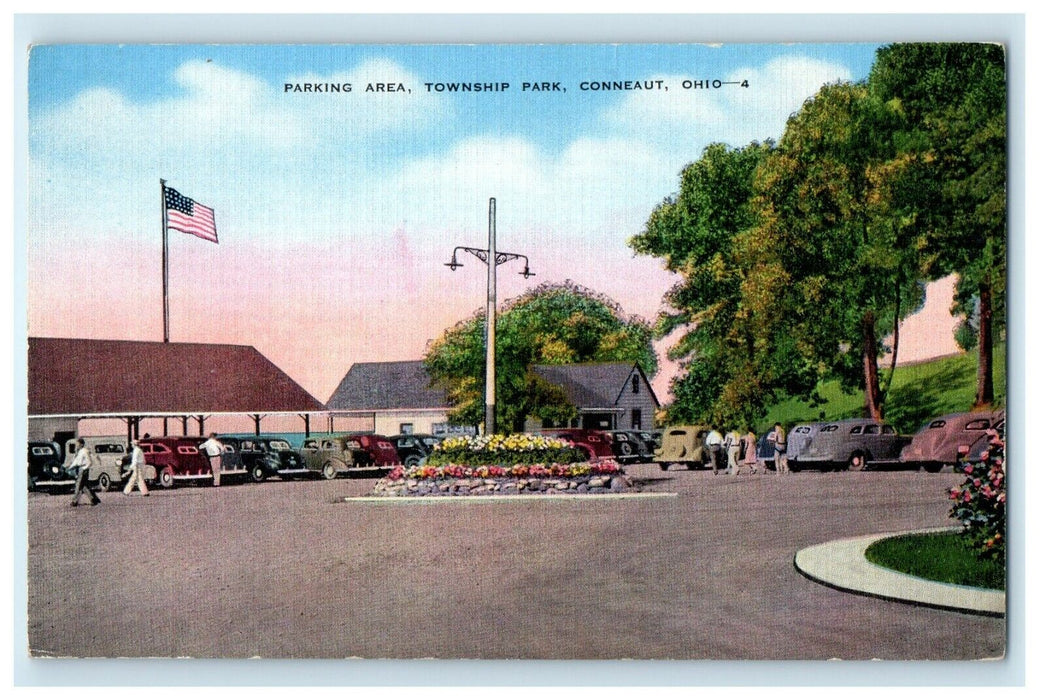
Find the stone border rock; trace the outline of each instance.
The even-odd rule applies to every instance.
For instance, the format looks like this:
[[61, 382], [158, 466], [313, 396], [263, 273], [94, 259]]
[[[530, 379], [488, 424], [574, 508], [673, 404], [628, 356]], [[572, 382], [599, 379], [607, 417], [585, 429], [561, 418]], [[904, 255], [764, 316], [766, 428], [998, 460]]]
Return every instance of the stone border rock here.
[[452, 497], [518, 495], [539, 496], [544, 495], [619, 494], [639, 491], [630, 477], [623, 473], [615, 475], [595, 475], [572, 477], [517, 477], [454, 479], [405, 479], [391, 480], [384, 478], [377, 482], [372, 493], [377, 497]]
[[903, 532], [885, 533], [837, 540], [799, 550], [792, 561], [800, 574], [820, 584], [843, 591], [888, 600], [941, 609], [994, 617], [1004, 617], [1006, 612], [1006, 592], [943, 583], [912, 576], [873, 564], [865, 556], [866, 549], [877, 541], [901, 535], [953, 531], [957, 528], [931, 528]]

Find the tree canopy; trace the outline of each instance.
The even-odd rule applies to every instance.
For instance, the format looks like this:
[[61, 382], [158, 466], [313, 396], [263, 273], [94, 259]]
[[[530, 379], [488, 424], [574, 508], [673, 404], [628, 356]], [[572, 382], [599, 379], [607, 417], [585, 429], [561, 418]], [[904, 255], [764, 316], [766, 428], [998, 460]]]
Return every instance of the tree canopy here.
[[976, 404], [990, 399], [992, 316], [1001, 312], [1005, 277], [1006, 175], [1005, 69], [1001, 47], [985, 44], [899, 44], [880, 49], [868, 82], [826, 84], [790, 118], [779, 143], [753, 143], [741, 149], [713, 143], [682, 173], [679, 192], [654, 209], [643, 232], [628, 241], [636, 252], [662, 258], [666, 267], [682, 278], [664, 297], [669, 310], [658, 319], [659, 336], [682, 331], [669, 356], [682, 361], [682, 372], [673, 382], [674, 401], [668, 408], [669, 420], [750, 423], [772, 402], [790, 395], [816, 402], [819, 381], [833, 377], [864, 391], [867, 416], [882, 418], [892, 370], [882, 382], [878, 358], [889, 349], [896, 363], [900, 321], [923, 305], [925, 282], [959, 273], [955, 311], [978, 318], [976, 329], [982, 356], [979, 373], [988, 386], [979, 386]]
[[[520, 430], [528, 416], [555, 421], [565, 421], [576, 416], [576, 407], [570, 404], [564, 392], [530, 371], [533, 365], [618, 361], [637, 362], [649, 377], [657, 371], [657, 357], [653, 347], [653, 329], [645, 320], [626, 315], [618, 304], [607, 297], [569, 281], [561, 283], [545, 283], [503, 305], [497, 318], [495, 349], [496, 353], [496, 431]], [[445, 390], [454, 406], [449, 419], [466, 424], [478, 424], [483, 420], [485, 375], [485, 311], [480, 312], [448, 329], [429, 346], [423, 361], [434, 382]]]
[[957, 336], [963, 347], [970, 347], [975, 334], [979, 350], [977, 404], [991, 403], [995, 396], [992, 384], [992, 348], [995, 329], [1005, 329], [1007, 166], [1006, 72], [1004, 48], [997, 44], [953, 43], [892, 44], [879, 50], [868, 82], [872, 93], [895, 108], [903, 120], [895, 135], [896, 147], [920, 165], [919, 179], [928, 186], [909, 188], [906, 192], [908, 209], [918, 215], [926, 226], [917, 245], [922, 254], [922, 272], [931, 279], [954, 273], [959, 275], [953, 311], [977, 322], [961, 325]]

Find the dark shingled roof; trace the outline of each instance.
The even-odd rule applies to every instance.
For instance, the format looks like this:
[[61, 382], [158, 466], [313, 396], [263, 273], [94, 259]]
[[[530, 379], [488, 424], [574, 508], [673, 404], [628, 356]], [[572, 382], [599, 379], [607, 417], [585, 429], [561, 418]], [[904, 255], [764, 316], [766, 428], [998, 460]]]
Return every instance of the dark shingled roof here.
[[620, 362], [558, 365], [536, 365], [532, 368], [535, 373], [547, 381], [564, 389], [570, 402], [579, 408], [609, 408], [615, 406], [634, 367], [638, 369], [646, 382], [645, 376], [635, 363]]
[[357, 363], [352, 366], [326, 404], [330, 410], [385, 410], [394, 409], [451, 408], [445, 392], [430, 385], [431, 379], [422, 361]]
[[322, 404], [252, 346], [37, 337], [28, 339], [28, 415], [69, 415], [303, 412], [326, 410]]

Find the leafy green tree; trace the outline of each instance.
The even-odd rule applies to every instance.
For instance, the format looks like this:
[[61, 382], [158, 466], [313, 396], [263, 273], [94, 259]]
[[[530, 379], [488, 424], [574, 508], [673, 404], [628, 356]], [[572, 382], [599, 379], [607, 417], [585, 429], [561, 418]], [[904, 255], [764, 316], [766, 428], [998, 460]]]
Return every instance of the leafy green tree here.
[[[536, 364], [563, 364], [617, 361], [637, 362], [649, 377], [657, 371], [657, 358], [652, 344], [653, 328], [641, 318], [626, 316], [620, 306], [612, 299], [569, 281], [558, 284], [546, 283], [504, 304], [497, 318], [496, 341], [496, 431], [521, 430], [528, 416], [559, 422], [575, 417], [578, 411], [568, 400], [562, 389], [549, 383], [530, 370]], [[485, 344], [485, 313], [478, 313], [448, 329], [429, 346], [424, 359], [426, 367], [435, 384], [443, 388], [454, 405], [450, 420], [476, 425], [484, 418]]]
[[[756, 222], [748, 201], [752, 198], [754, 171], [773, 149], [768, 141], [736, 149], [720, 143], [707, 146], [700, 159], [682, 170], [679, 193], [667, 199], [651, 213], [643, 233], [630, 239], [629, 245], [638, 253], [662, 258], [667, 269], [683, 277], [664, 297], [669, 310], [660, 316], [656, 331], [660, 338], [681, 330], [682, 335], [669, 352], [670, 358], [682, 361], [682, 370], [672, 383], [673, 403], [667, 408], [670, 422], [736, 421], [749, 423], [765, 409], [766, 394], [760, 389], [757, 352], [747, 310], [740, 307], [746, 271], [737, 248], [737, 236]], [[748, 381], [738, 382], [737, 377], [746, 377]]]
[[[924, 252], [922, 273], [934, 278], [959, 273], [954, 310], [967, 319], [976, 318], [979, 365], [975, 404], [989, 404], [995, 399], [992, 378], [992, 350], [995, 331], [1005, 332], [1006, 222], [1006, 79], [1004, 47], [996, 44], [952, 43], [893, 44], [879, 50], [869, 78], [870, 91], [880, 100], [891, 104], [902, 118], [902, 127], [895, 135], [896, 147], [918, 165], [919, 178], [931, 186], [910, 188], [906, 193], [908, 209], [921, 219], [925, 230], [918, 245]], [[970, 324], [961, 324], [957, 337], [966, 348]]]
[[920, 223], [899, 206], [897, 193], [910, 185], [912, 165], [907, 157], [898, 155], [892, 141], [898, 117], [895, 111], [870, 95], [863, 84], [838, 83], [825, 86], [790, 118], [781, 141], [756, 174], [757, 225], [745, 234], [752, 281], [742, 305], [752, 309], [762, 334], [761, 341], [792, 356], [779, 358], [773, 369], [779, 384], [812, 392], [818, 379], [836, 375], [847, 385], [864, 389], [867, 415], [881, 420], [885, 401], [878, 362], [886, 335], [894, 333], [896, 347], [900, 319], [921, 306], [925, 294], [919, 279], [918, 252], [915, 245]]

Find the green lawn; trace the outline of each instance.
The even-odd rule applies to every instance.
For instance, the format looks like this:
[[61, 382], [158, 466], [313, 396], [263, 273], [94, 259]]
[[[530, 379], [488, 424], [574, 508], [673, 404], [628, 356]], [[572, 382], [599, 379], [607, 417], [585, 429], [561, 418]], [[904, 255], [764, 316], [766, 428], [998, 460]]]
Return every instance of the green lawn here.
[[995, 562], [979, 558], [976, 552], [963, 540], [961, 532], [935, 533], [907, 535], [888, 538], [875, 543], [866, 552], [867, 559], [875, 564], [918, 577], [948, 583], [1000, 590], [1005, 590], [1005, 561]]
[[[886, 398], [886, 420], [894, 425], [903, 433], [914, 433], [931, 418], [950, 413], [970, 410], [975, 395], [977, 370], [977, 352], [968, 352], [963, 354], [897, 368]], [[838, 381], [822, 383], [820, 393], [828, 402], [815, 408], [797, 399], [789, 399], [771, 406], [763, 422], [768, 426], [778, 421], [787, 426], [802, 422], [860, 417], [864, 414], [863, 392], [847, 393], [842, 390]], [[997, 405], [1005, 405], [1006, 379], [1006, 345], [1001, 343], [995, 347], [993, 369], [994, 385]], [[888, 367], [880, 368], [884, 388], [889, 372]]]

